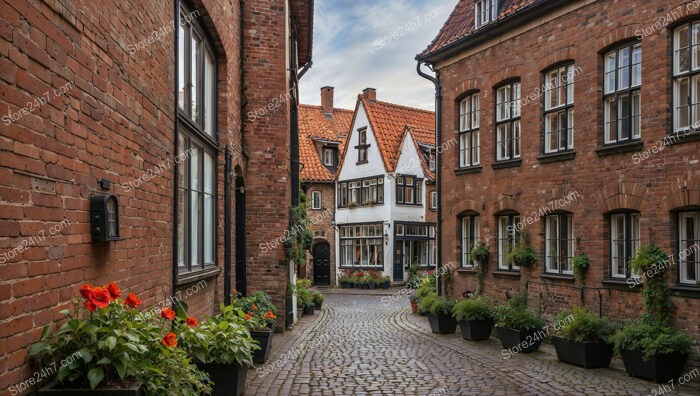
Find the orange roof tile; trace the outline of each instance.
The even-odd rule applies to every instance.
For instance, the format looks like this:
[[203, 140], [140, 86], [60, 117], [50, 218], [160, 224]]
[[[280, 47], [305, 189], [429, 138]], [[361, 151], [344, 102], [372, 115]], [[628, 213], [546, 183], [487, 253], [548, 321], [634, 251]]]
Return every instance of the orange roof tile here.
[[300, 161], [303, 165], [300, 173], [302, 182], [315, 181], [333, 181], [336, 176], [323, 165], [314, 139], [319, 139], [339, 143], [339, 153], [343, 152], [348, 133], [353, 116], [353, 111], [342, 109], [334, 109], [332, 120], [324, 114], [320, 106], [299, 105], [299, 125]]

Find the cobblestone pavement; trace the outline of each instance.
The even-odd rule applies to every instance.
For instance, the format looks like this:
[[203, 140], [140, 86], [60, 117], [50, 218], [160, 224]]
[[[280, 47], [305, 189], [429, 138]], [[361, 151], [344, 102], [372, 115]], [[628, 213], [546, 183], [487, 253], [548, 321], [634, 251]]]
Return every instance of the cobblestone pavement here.
[[[293, 330], [282, 334], [275, 334], [269, 360], [266, 365], [259, 365], [248, 373], [246, 395], [550, 395], [660, 395], [659, 385], [629, 377], [623, 371], [612, 369], [587, 370], [558, 362], [555, 356], [543, 352], [504, 359], [497, 338], [475, 344], [464, 340], [458, 334], [433, 336], [425, 318], [411, 314], [407, 298], [388, 304], [388, 298], [377, 295], [356, 295], [344, 294], [328, 294], [321, 310], [311, 317], [302, 317]], [[696, 384], [679, 386], [676, 382], [675, 395], [700, 395]]]

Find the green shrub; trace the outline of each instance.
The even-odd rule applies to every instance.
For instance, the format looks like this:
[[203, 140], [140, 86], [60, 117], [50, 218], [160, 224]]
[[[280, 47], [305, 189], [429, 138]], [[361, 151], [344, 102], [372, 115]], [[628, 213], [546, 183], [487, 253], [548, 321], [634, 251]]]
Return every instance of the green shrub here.
[[511, 251], [512, 252], [508, 253], [505, 259], [506, 263], [524, 267], [529, 267], [535, 262], [536, 258], [536, 253], [534, 249], [531, 245], [524, 243], [517, 243]]
[[483, 300], [479, 298], [467, 298], [456, 303], [453, 315], [457, 321], [462, 322], [475, 321], [490, 320], [494, 320], [494, 312], [491, 306]]
[[433, 285], [428, 284], [424, 284], [416, 290], [416, 296], [417, 296], [419, 300], [421, 300], [426, 296], [432, 293], [436, 293], [435, 286]]
[[429, 314], [433, 315], [437, 315], [452, 316], [456, 302], [453, 300], [449, 300], [439, 297], [434, 300], [429, 309]]
[[617, 351], [620, 352], [624, 350], [638, 350], [644, 352], [644, 358], [647, 359], [654, 355], [679, 353], [685, 354], [690, 352], [693, 341], [692, 337], [688, 334], [677, 330], [670, 326], [655, 321], [647, 320], [638, 320], [627, 324], [619, 331], [615, 334], [614, 339]]
[[422, 315], [426, 315], [430, 313], [432, 306], [438, 298], [436, 291], [432, 291], [422, 297], [420, 297], [420, 301], [418, 309], [418, 313]]
[[526, 294], [524, 291], [518, 293], [510, 299], [507, 303], [496, 308], [496, 325], [499, 326], [521, 331], [530, 331], [540, 329], [544, 327], [545, 321], [533, 311], [527, 308], [526, 299]]
[[572, 315], [566, 311], [561, 313], [556, 320], [560, 327], [559, 335], [566, 339], [581, 342], [597, 342], [612, 343], [612, 337], [618, 327], [606, 318], [600, 317], [596, 314], [583, 308], [575, 307]]

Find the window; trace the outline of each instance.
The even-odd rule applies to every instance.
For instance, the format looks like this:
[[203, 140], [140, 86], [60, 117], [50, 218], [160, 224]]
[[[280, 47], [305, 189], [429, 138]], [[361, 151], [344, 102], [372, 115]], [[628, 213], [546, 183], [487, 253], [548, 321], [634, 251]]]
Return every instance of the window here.
[[338, 208], [361, 206], [377, 204], [384, 204], [384, 178], [380, 176], [371, 178], [340, 182], [337, 183], [338, 193]]
[[506, 258], [518, 241], [519, 243], [519, 233], [515, 231], [517, 225], [520, 220], [519, 215], [504, 215], [502, 216], [498, 216], [498, 266], [499, 270], [513, 271], [517, 271], [521, 268], [515, 265], [506, 263]]
[[497, 140], [496, 144], [497, 156], [497, 161], [516, 159], [520, 157], [520, 137], [521, 133], [520, 129], [521, 103], [521, 82], [514, 82], [504, 85], [497, 89], [496, 96], [496, 128]]
[[436, 161], [435, 150], [426, 148], [422, 150], [423, 154], [423, 156], [428, 165], [428, 169], [432, 172], [434, 172], [436, 168]]
[[335, 152], [336, 150], [332, 148], [323, 148], [323, 162], [324, 166], [331, 167], [337, 166], [336, 165], [336, 157]]
[[322, 205], [321, 196], [321, 192], [319, 191], [312, 191], [311, 196], [311, 205], [313, 210], [320, 210]]
[[355, 147], [358, 151], [358, 163], [368, 163], [368, 148], [371, 146], [367, 142], [367, 132], [366, 128], [361, 128], [363, 129], [358, 130], [358, 138], [359, 144]]
[[574, 251], [573, 218], [571, 214], [563, 214], [556, 214], [545, 216], [545, 232], [546, 272], [560, 274], [573, 274], [572, 258]]
[[558, 67], [545, 73], [545, 113], [544, 117], [545, 121], [545, 153], [553, 153], [561, 151], [574, 149], [574, 76], [575, 70], [573, 64], [569, 65]]
[[677, 28], [674, 32], [674, 53], [673, 68], [674, 84], [673, 88], [674, 96], [674, 131], [676, 132], [691, 128], [697, 131], [700, 120], [700, 22], [693, 22]]
[[680, 283], [692, 285], [700, 285], [700, 228], [700, 211], [694, 212], [684, 212], [679, 214], [679, 243]]
[[476, 263], [471, 260], [470, 256], [472, 251], [476, 246], [479, 241], [479, 236], [480, 232], [479, 225], [479, 215], [471, 215], [462, 217], [461, 222], [461, 267], [474, 267]]
[[611, 278], [617, 278], [626, 279], [631, 276], [629, 265], [629, 261], [635, 256], [639, 248], [640, 240], [639, 213], [618, 213], [610, 216], [610, 232], [611, 254]]
[[475, 27], [477, 29], [486, 24], [497, 19], [498, 11], [498, 0], [478, 0], [475, 5]]
[[605, 73], [603, 106], [604, 110], [604, 120], [605, 142], [607, 144], [622, 142], [641, 138], [641, 89], [642, 77], [641, 73], [642, 63], [642, 52], [641, 43], [637, 42], [616, 49], [605, 54]]
[[436, 191], [432, 191], [431, 194], [431, 204], [430, 208], [434, 210], [437, 209], [438, 205], [438, 195]]
[[[177, 252], [178, 274], [183, 275], [215, 267], [216, 263], [216, 204], [217, 200], [216, 185], [218, 144], [215, 130], [217, 123], [217, 102], [215, 96], [215, 88], [217, 84], [216, 65], [212, 46], [205, 38], [204, 32], [194, 19], [181, 19], [178, 29], [178, 108], [177, 112], [179, 157], [185, 159], [179, 162], [177, 183], [178, 187], [177, 209], [178, 213], [177, 236]], [[187, 8], [181, 6], [180, 15], [187, 15]]]
[[415, 176], [410, 176], [405, 175], [396, 177], [396, 204], [417, 205], [422, 204], [422, 187], [423, 179], [416, 178]]
[[459, 167], [464, 168], [479, 165], [480, 161], [479, 119], [480, 113], [480, 101], [479, 93], [474, 93], [461, 100], [459, 108]]
[[340, 234], [340, 263], [341, 267], [383, 267], [383, 224], [371, 224], [369, 225], [357, 225], [341, 226], [339, 230]]
[[433, 267], [436, 262], [435, 225], [426, 224], [408, 224], [396, 223], [396, 240], [395, 242], [397, 254], [401, 256], [401, 261], [406, 268], [415, 263], [418, 267]]

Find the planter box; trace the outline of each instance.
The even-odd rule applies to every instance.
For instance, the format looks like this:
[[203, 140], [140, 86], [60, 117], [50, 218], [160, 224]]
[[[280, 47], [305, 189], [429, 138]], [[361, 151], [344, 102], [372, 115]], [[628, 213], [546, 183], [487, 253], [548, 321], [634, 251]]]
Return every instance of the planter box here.
[[459, 322], [462, 338], [468, 340], [473, 341], [477, 341], [489, 339], [494, 325], [494, 321], [489, 319], [490, 320], [471, 321], [463, 322]]
[[418, 312], [418, 302], [416, 301], [411, 301], [410, 303], [412, 312], [413, 314], [417, 314]]
[[503, 348], [510, 349], [517, 353], [529, 353], [538, 351], [540, 345], [542, 341], [546, 336], [544, 332], [540, 329], [529, 331], [521, 331], [513, 329], [496, 326], [497, 336], [500, 340]]
[[643, 352], [636, 350], [625, 350], [621, 353], [626, 371], [629, 375], [654, 381], [659, 383], [669, 381], [680, 377], [687, 358], [687, 354], [666, 354], [653, 356], [648, 360], [644, 361]]
[[428, 319], [430, 324], [431, 330], [434, 334], [450, 334], [456, 332], [457, 323], [455, 319], [451, 316], [445, 315], [428, 315]]
[[311, 306], [305, 306], [303, 310], [303, 313], [306, 315], [313, 315], [315, 311], [315, 306], [313, 305], [309, 305]]
[[57, 381], [55, 381], [38, 390], [37, 395], [68, 396], [74, 395], [79, 396], [85, 395], [86, 396], [90, 395], [103, 396], [141, 396], [142, 394], [140, 383], [132, 385], [131, 387], [120, 389], [113, 388], [99, 389], [77, 389], [55, 388], [60, 385]]
[[558, 359], [563, 362], [586, 368], [601, 368], [608, 367], [612, 358], [613, 354], [614, 345], [600, 342], [579, 342], [570, 340], [557, 336], [553, 336], [552, 341], [555, 347]]
[[390, 286], [390, 282], [388, 281], [386, 281], [382, 283], [381, 286], [384, 289], [388, 289]]
[[322, 308], [323, 303], [321, 301], [320, 303], [316, 303], [315, 305], [315, 309], [319, 310], [323, 309]]
[[352, 284], [350, 283], [345, 282], [341, 282], [341, 288], [345, 289], [353, 287], [352, 286]]
[[372, 283], [373, 284], [368, 284], [368, 289], [373, 290], [376, 288], [376, 284]]
[[265, 363], [269, 355], [272, 343], [271, 341], [273, 332], [271, 329], [267, 331], [252, 331], [251, 334], [252, 338], [259, 343], [261, 349], [253, 351], [253, 359], [254, 363]]
[[214, 383], [213, 390], [211, 396], [228, 396], [232, 395], [239, 396], [243, 394], [247, 375], [247, 369], [235, 364], [222, 365], [216, 364], [197, 364], [199, 369], [206, 372]]

